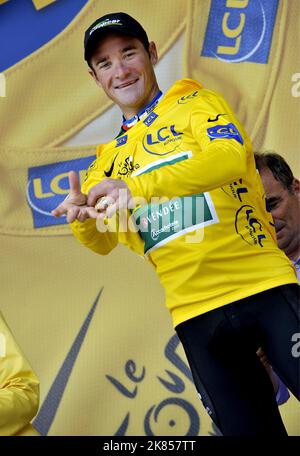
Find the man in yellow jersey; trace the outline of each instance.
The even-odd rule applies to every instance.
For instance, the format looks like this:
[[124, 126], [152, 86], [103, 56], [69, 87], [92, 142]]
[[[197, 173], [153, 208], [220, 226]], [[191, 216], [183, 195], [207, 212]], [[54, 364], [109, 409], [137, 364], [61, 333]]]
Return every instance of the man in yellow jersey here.
[[0, 313], [0, 436], [25, 435], [35, 435], [37, 434], [29, 424], [36, 414], [39, 403], [39, 382], [33, 371], [17, 344], [8, 326]]
[[157, 60], [155, 42], [149, 42], [146, 32], [136, 20], [124, 13], [111, 13], [96, 20], [84, 34], [85, 58], [95, 81], [120, 108], [123, 114], [123, 123], [119, 135], [109, 143], [98, 147], [96, 160], [89, 169], [81, 190], [76, 173], [70, 173], [70, 192], [66, 200], [52, 212], [56, 216], [65, 215], [79, 241], [97, 253], [106, 255], [120, 242], [149, 259], [155, 268], [166, 293], [166, 304], [171, 313], [174, 326], [184, 347], [198, 392], [208, 413], [224, 435], [287, 435], [275, 399], [271, 380], [255, 352], [262, 346], [276, 371], [295, 396], [299, 397], [299, 360], [294, 345], [299, 329], [299, 315], [294, 311], [298, 301], [298, 285], [293, 265], [277, 246], [275, 230], [270, 224], [271, 218], [265, 209], [262, 184], [256, 169], [250, 139], [222, 96], [207, 89], [193, 79], [178, 80], [164, 96], [159, 89], [153, 67]]

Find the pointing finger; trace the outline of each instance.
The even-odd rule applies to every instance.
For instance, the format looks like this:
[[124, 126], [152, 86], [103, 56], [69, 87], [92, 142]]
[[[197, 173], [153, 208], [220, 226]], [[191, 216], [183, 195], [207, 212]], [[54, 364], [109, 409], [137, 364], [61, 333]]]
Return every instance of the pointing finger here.
[[77, 174], [75, 171], [70, 171], [68, 175], [69, 179], [70, 193], [72, 194], [76, 194], [81, 193], [81, 189], [78, 175]]
[[63, 204], [64, 203], [62, 203], [53, 210], [52, 209], [51, 214], [55, 217], [59, 217], [63, 215], [66, 215], [67, 211], [67, 210]]

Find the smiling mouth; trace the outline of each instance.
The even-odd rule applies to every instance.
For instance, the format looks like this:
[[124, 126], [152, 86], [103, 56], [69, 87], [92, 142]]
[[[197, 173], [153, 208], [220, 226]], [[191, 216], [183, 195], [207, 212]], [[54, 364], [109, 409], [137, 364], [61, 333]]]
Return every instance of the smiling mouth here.
[[138, 79], [134, 79], [136, 80], [125, 82], [127, 83], [124, 83], [115, 87], [117, 89], [122, 89], [130, 86], [134, 84], [138, 81]]

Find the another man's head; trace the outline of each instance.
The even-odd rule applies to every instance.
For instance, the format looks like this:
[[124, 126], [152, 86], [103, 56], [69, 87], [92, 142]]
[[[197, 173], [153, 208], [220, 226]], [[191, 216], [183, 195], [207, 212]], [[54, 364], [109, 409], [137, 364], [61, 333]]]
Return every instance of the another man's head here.
[[260, 154], [256, 153], [255, 156], [256, 164], [259, 171], [266, 194], [268, 205], [273, 217], [275, 225], [278, 244], [292, 260], [296, 260], [300, 255], [300, 186], [299, 180], [294, 177], [290, 168], [286, 162], [280, 155], [273, 153]]
[[84, 56], [90, 67], [89, 71], [95, 81], [120, 108], [127, 119], [135, 115], [152, 100], [159, 90], [154, 71], [153, 66], [157, 61], [157, 53], [155, 44], [149, 41], [146, 33], [142, 26], [133, 18], [125, 13], [110, 13], [96, 20], [85, 32], [84, 45], [85, 52]]

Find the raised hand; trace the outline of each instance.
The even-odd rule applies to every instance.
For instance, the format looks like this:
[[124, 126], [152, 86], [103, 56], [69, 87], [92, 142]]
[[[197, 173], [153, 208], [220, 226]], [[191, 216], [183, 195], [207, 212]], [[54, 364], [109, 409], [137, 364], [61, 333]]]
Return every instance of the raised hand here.
[[51, 212], [53, 216], [58, 217], [66, 215], [68, 223], [72, 223], [76, 219], [82, 222], [89, 218], [97, 218], [98, 214], [94, 207], [89, 207], [87, 204], [87, 196], [81, 192], [81, 189], [79, 179], [77, 173], [73, 171], [70, 171], [69, 176], [69, 183], [70, 191], [68, 195], [63, 202], [59, 205]]

